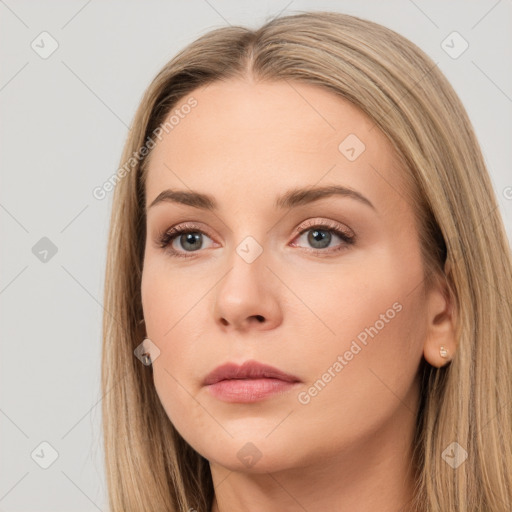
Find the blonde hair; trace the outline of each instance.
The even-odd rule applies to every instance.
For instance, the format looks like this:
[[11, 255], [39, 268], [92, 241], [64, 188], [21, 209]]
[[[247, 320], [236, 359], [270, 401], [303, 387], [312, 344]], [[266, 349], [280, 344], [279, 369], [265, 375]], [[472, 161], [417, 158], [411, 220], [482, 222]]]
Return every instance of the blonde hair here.
[[[512, 511], [512, 431], [510, 407], [512, 388], [512, 257], [490, 179], [469, 118], [456, 93], [432, 60], [411, 42], [390, 29], [358, 17], [332, 12], [304, 12], [271, 20], [257, 30], [231, 26], [210, 31], [184, 48], [161, 70], [146, 91], [136, 113], [120, 163], [131, 162], [131, 167], [120, 175], [114, 193], [108, 247], [104, 301], [102, 371], [104, 448], [110, 511], [187, 511], [210, 512], [214, 491], [208, 461], [189, 446], [173, 427], [156, 394], [151, 372], [133, 354], [145, 335], [140, 290], [145, 241], [144, 164], [148, 158], [133, 158], [151, 140], [177, 102], [198, 88], [218, 80], [239, 79], [296, 81], [324, 87], [360, 108], [389, 139], [404, 170], [410, 202], [414, 205], [424, 262], [426, 286], [441, 278], [446, 283], [456, 311], [458, 348], [450, 365], [437, 369], [423, 361], [414, 453], [417, 481], [414, 509], [430, 512]], [[442, 453], [454, 441], [467, 452], [467, 460], [455, 469], [445, 462]]]

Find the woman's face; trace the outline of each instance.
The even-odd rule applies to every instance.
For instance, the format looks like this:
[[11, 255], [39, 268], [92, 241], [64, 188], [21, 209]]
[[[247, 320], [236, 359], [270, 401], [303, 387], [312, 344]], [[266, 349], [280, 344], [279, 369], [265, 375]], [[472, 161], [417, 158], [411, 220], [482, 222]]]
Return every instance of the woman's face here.
[[[152, 151], [146, 187], [147, 231], [142, 282], [142, 297], [147, 336], [161, 352], [153, 363], [155, 387], [169, 418], [185, 440], [211, 463], [239, 471], [266, 472], [324, 462], [335, 457], [369, 457], [382, 443], [407, 445], [414, 426], [418, 388], [417, 375], [427, 331], [426, 304], [420, 248], [411, 205], [404, 199], [401, 171], [393, 160], [390, 143], [368, 117], [348, 102], [317, 86], [291, 82], [255, 83], [232, 80], [196, 90], [173, 109], [171, 126]], [[269, 378], [227, 381], [214, 386], [204, 385], [204, 379], [218, 366], [230, 362], [238, 366], [249, 360], [272, 366], [295, 377], [294, 383]], [[184, 227], [188, 233], [173, 235], [172, 228]], [[161, 248], [160, 237], [167, 233], [168, 246]], [[330, 187], [340, 187], [340, 193], [323, 194]]]

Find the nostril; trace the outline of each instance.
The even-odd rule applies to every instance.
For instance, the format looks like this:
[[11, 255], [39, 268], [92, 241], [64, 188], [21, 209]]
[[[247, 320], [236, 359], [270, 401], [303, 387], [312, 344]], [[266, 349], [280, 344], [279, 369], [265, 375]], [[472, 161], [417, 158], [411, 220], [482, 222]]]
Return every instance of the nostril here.
[[264, 317], [260, 315], [256, 315], [256, 318], [260, 323], [264, 321]]

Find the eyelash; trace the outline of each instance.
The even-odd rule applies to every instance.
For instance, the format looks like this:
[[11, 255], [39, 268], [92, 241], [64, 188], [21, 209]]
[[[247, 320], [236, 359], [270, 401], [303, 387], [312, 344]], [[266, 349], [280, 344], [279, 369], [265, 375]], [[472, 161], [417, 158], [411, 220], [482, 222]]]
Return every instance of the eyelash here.
[[[341, 238], [344, 243], [334, 249], [327, 250], [321, 249], [308, 249], [307, 251], [317, 255], [324, 256], [344, 250], [355, 243], [355, 235], [350, 235], [344, 230], [340, 229], [338, 224], [327, 221], [320, 222], [313, 220], [300, 227], [296, 233], [296, 237], [300, 236], [305, 233], [315, 228], [320, 231], [328, 231], [333, 233]], [[203, 235], [210, 236], [193, 224], [183, 224], [168, 230], [158, 236], [158, 246], [166, 251], [173, 257], [178, 257], [187, 258], [194, 257], [197, 251], [191, 251], [187, 254], [169, 247], [178, 236], [191, 233], [199, 233]]]

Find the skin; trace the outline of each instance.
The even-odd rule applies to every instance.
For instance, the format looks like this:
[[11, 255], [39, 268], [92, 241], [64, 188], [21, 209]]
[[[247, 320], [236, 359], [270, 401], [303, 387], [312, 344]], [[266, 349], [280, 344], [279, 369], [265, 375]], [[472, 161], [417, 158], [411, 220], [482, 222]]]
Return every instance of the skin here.
[[[447, 363], [438, 353], [442, 344], [452, 357], [455, 348], [453, 320], [445, 289], [440, 285], [427, 291], [423, 281], [418, 234], [413, 217], [413, 208], [403, 197], [403, 171], [395, 163], [390, 143], [368, 117], [350, 103], [315, 85], [283, 82], [255, 83], [248, 79], [216, 82], [192, 93], [199, 104], [156, 144], [151, 154], [146, 189], [147, 206], [165, 189], [193, 190], [213, 195], [220, 208], [214, 212], [171, 202], [161, 202], [148, 209], [145, 256], [141, 288], [147, 336], [161, 351], [153, 363], [154, 384], [167, 415], [184, 439], [209, 462], [216, 491], [212, 512], [326, 510], [359, 512], [408, 510], [414, 483], [409, 466], [419, 392], [418, 368], [423, 356], [435, 367]], [[248, 404], [222, 402], [211, 395], [200, 383], [210, 371], [229, 360], [239, 364], [251, 358], [300, 377], [297, 389]], [[333, 196], [285, 210], [274, 209], [274, 198], [292, 188], [331, 185], [342, 185], [361, 192], [376, 209], [349, 197]], [[402, 307], [361, 349], [306, 405], [298, 400], [299, 391], [307, 392], [349, 348], [359, 334], [377, 322], [396, 302]], [[192, 223], [205, 232], [202, 247], [194, 251], [178, 236], [172, 243], [175, 249], [192, 257], [178, 258], [158, 245], [158, 234], [182, 223]], [[330, 253], [345, 243], [331, 231], [331, 242], [323, 249], [308, 237], [315, 225], [329, 222], [355, 234], [357, 242]], [[351, 133], [365, 143], [365, 150], [352, 162], [337, 147]], [[246, 236], [252, 236], [264, 251], [250, 264], [235, 251]], [[236, 455], [249, 442], [262, 456], [250, 466]], [[310, 231], [298, 236], [307, 220]]]

